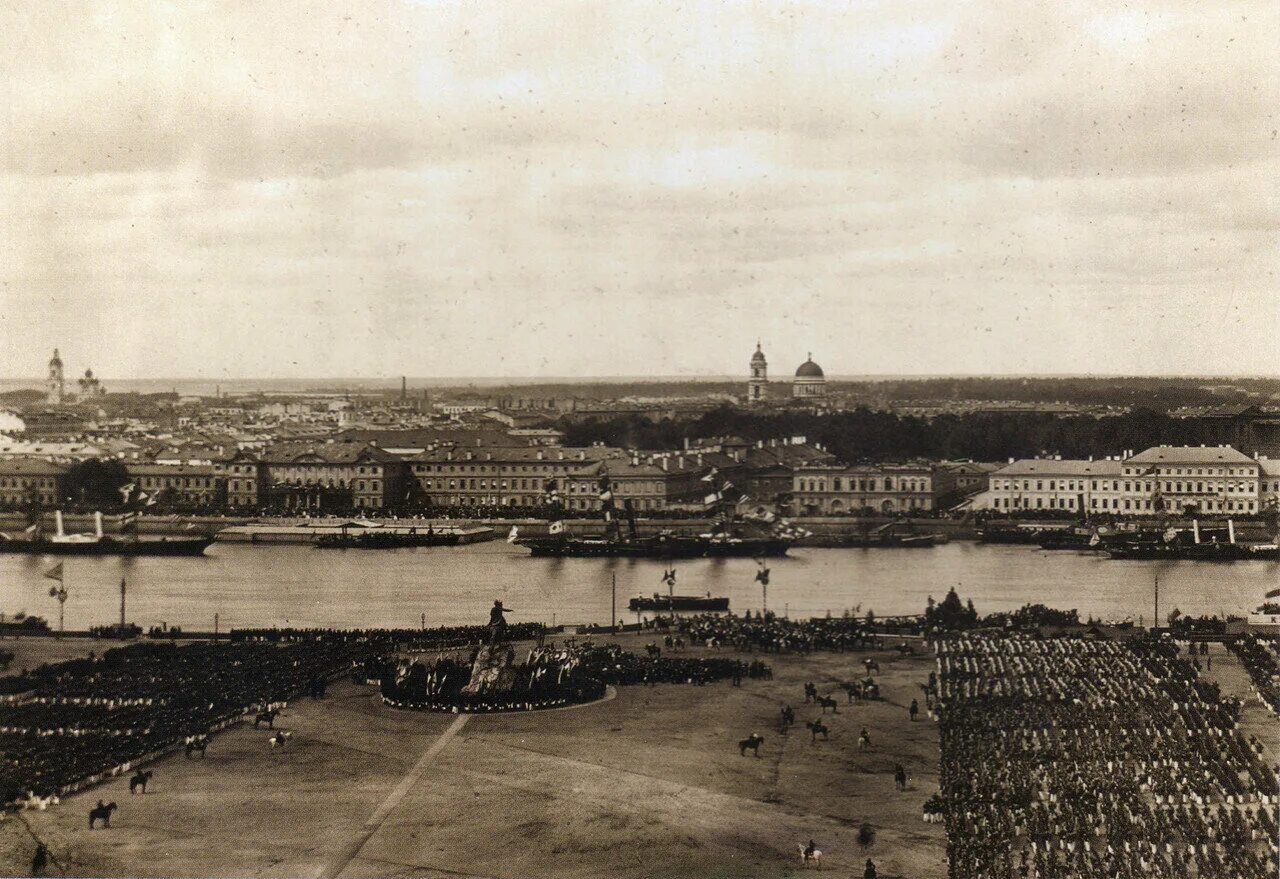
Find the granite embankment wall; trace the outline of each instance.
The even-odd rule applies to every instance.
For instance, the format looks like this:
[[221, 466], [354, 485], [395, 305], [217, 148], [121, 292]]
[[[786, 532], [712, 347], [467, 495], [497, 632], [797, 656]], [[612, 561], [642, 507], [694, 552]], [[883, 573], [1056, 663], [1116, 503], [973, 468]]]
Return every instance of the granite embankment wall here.
[[[937, 518], [896, 520], [885, 517], [792, 517], [790, 521], [814, 534], [801, 544], [821, 545], [823, 537], [843, 534], [862, 533], [891, 521], [907, 522], [919, 533], [937, 533], [954, 540], [976, 539], [975, 524], [971, 521]], [[139, 532], [146, 534], [189, 534], [193, 531], [212, 533], [229, 526], [259, 522], [285, 525], [307, 521], [293, 518], [218, 516], [144, 516], [139, 521]], [[548, 524], [544, 519], [476, 519], [472, 520], [401, 518], [393, 521], [396, 525], [409, 526], [479, 524], [493, 527], [495, 539], [503, 539], [514, 524], [526, 536], [546, 535]], [[640, 534], [650, 534], [665, 530], [680, 534], [705, 533], [712, 519], [644, 519], [636, 522]], [[1237, 536], [1247, 541], [1263, 541], [1271, 539], [1264, 521], [1256, 520], [1236, 520]], [[594, 519], [567, 519], [566, 523], [571, 533], [583, 535], [596, 534], [602, 531], [601, 523]], [[0, 513], [0, 531], [15, 534], [27, 525], [26, 515], [18, 513]], [[63, 517], [68, 532], [93, 532], [93, 516], [73, 514]], [[118, 533], [118, 516], [104, 516], [104, 532]], [[51, 516], [46, 516], [46, 527], [52, 527]]]

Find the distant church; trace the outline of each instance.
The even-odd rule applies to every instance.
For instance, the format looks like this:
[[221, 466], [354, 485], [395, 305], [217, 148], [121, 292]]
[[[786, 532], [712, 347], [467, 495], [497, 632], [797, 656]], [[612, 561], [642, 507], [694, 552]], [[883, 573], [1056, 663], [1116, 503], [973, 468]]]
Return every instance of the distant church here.
[[[64, 364], [56, 347], [48, 366], [48, 374], [46, 382], [46, 403], [50, 405], [60, 405], [70, 402], [72, 398], [67, 395], [64, 374]], [[85, 400], [104, 395], [106, 391], [91, 369], [86, 369], [83, 377], [77, 380], [80, 391], [80, 399]]]
[[[823, 397], [826, 392], [825, 375], [820, 366], [813, 361], [810, 353], [807, 360], [797, 368], [792, 384], [791, 395], [794, 399], [809, 400]], [[750, 359], [747, 392], [747, 404], [758, 405], [767, 399], [767, 360], [758, 341], [756, 350]]]

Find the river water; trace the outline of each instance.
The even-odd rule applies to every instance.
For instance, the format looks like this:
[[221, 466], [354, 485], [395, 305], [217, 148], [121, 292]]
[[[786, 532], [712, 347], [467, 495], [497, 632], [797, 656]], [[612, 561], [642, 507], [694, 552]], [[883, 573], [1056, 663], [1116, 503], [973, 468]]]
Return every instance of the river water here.
[[[463, 547], [387, 551], [323, 550], [305, 546], [214, 544], [203, 558], [66, 558], [66, 627], [75, 630], [119, 620], [119, 580], [127, 580], [127, 619], [145, 628], [163, 623], [193, 631], [211, 631], [217, 612], [221, 629], [251, 626], [417, 627], [425, 614], [427, 625], [484, 624], [494, 598], [512, 609], [508, 621], [607, 622], [610, 614], [611, 575], [616, 576], [619, 617], [635, 620], [625, 609], [630, 596], [664, 591], [662, 561], [531, 558], [524, 549], [499, 541]], [[1188, 614], [1246, 613], [1260, 603], [1264, 592], [1280, 584], [1280, 563], [1260, 561], [1224, 564], [1111, 560], [1092, 554], [955, 542], [929, 550], [794, 549], [789, 558], [770, 560], [769, 608], [795, 616], [838, 614], [848, 607], [883, 615], [920, 613], [930, 594], [939, 600], [952, 585], [983, 614], [1038, 602], [1108, 619], [1152, 617], [1154, 578], [1159, 577], [1161, 616], [1175, 606]], [[677, 567], [676, 593], [728, 595], [734, 612], [760, 609], [763, 595], [751, 559], [682, 561]], [[57, 626], [58, 606], [48, 593], [54, 582], [42, 577], [59, 559], [5, 554], [0, 557], [0, 612], [38, 614]]]

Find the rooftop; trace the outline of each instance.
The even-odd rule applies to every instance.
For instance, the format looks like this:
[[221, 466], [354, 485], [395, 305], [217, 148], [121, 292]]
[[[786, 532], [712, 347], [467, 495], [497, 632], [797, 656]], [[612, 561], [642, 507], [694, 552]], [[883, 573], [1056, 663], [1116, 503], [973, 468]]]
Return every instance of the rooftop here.
[[1227, 463], [1244, 464], [1256, 463], [1252, 458], [1229, 446], [1156, 446], [1145, 450], [1127, 459], [1129, 463], [1145, 464], [1164, 463], [1197, 464]]
[[1042, 459], [1021, 459], [1008, 464], [996, 471], [994, 475], [1003, 476], [1035, 475], [1056, 476], [1105, 476], [1120, 475], [1123, 462], [1116, 460]]

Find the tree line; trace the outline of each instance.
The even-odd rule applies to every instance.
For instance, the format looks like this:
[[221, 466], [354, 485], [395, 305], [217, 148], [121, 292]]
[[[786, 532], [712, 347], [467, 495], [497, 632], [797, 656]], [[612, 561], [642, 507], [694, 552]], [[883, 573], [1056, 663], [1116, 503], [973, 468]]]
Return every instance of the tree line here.
[[579, 446], [598, 443], [629, 448], [672, 450], [681, 448], [687, 439], [735, 435], [751, 442], [801, 435], [847, 462], [904, 460], [911, 459], [998, 461], [1055, 454], [1068, 458], [1102, 457], [1161, 444], [1196, 444], [1203, 442], [1197, 423], [1144, 409], [1103, 417], [1080, 416], [1058, 417], [1041, 413], [974, 413], [923, 417], [861, 408], [850, 411], [820, 415], [808, 413], [756, 413], [725, 406], [691, 419], [653, 422], [637, 414], [584, 422], [564, 417], [557, 426], [566, 434], [566, 445]]

